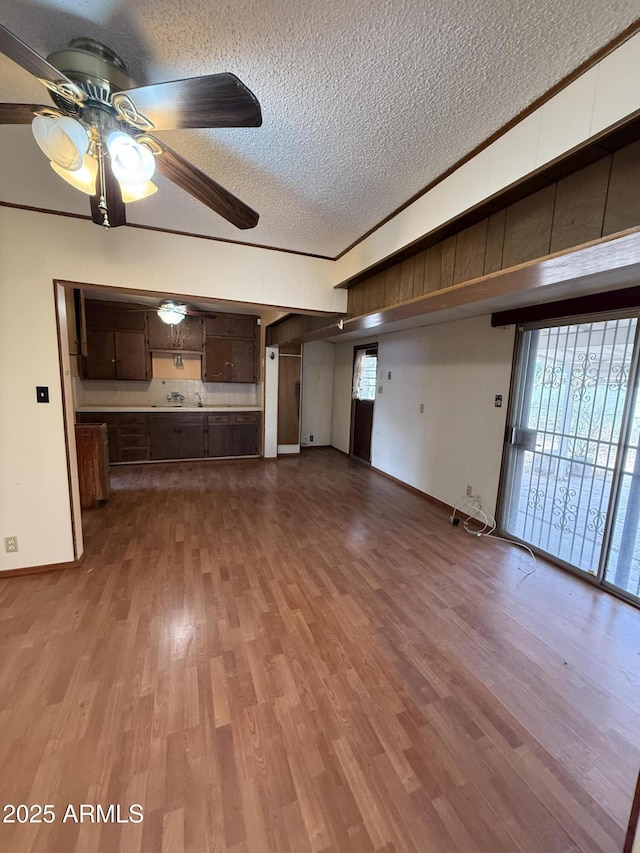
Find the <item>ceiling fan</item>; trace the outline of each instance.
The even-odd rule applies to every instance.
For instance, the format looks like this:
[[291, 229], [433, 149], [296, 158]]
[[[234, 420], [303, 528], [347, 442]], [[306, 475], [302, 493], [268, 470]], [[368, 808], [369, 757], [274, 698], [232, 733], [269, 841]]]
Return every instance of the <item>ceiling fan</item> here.
[[125, 204], [147, 197], [158, 189], [150, 180], [156, 167], [160, 173], [237, 227], [243, 229], [255, 227], [259, 214], [151, 134], [155, 131], [184, 128], [257, 127], [262, 123], [260, 104], [254, 94], [233, 74], [225, 73], [136, 87], [120, 57], [105, 45], [88, 38], [73, 38], [68, 48], [52, 53], [45, 59], [0, 24], [0, 52], [36, 77], [48, 90], [55, 106], [0, 102], [0, 124], [31, 124], [36, 141], [48, 157], [55, 172], [73, 186], [91, 196], [91, 214], [94, 222], [107, 228], [126, 225]]

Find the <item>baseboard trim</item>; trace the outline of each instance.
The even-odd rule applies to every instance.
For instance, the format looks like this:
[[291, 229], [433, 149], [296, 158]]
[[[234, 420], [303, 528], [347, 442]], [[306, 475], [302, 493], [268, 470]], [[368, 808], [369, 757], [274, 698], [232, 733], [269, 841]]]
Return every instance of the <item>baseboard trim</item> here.
[[19, 569], [0, 571], [0, 580], [7, 578], [11, 578], [65, 570], [77, 568], [81, 567], [84, 561], [84, 554], [77, 560], [68, 562], [28, 567]]
[[349, 459], [351, 458], [350, 454], [333, 445], [329, 445], [329, 447], [338, 453]]
[[[442, 509], [446, 510], [447, 514], [451, 517], [454, 511], [454, 507], [415, 487], [371, 465], [371, 470], [376, 473], [400, 486], [406, 490], [411, 492], [437, 506]], [[456, 516], [463, 520], [477, 520], [472, 516], [460, 511], [459, 509], [456, 509]]]

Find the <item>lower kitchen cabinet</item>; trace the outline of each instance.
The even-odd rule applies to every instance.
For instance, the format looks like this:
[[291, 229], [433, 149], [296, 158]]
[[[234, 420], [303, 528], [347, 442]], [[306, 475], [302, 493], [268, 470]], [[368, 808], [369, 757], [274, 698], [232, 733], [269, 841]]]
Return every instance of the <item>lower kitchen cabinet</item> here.
[[92, 413], [79, 412], [76, 419], [79, 424], [107, 423], [109, 446], [109, 462], [122, 463], [156, 460], [215, 458], [258, 455], [260, 418], [260, 412], [220, 412], [186, 413], [175, 412], [141, 413], [108, 411]]
[[253, 456], [258, 454], [258, 435], [259, 415], [255, 412], [222, 414], [208, 414], [208, 457], [233, 456]]
[[154, 460], [171, 459], [200, 458], [205, 456], [205, 415], [172, 414], [153, 414], [149, 416], [149, 430], [150, 458]]

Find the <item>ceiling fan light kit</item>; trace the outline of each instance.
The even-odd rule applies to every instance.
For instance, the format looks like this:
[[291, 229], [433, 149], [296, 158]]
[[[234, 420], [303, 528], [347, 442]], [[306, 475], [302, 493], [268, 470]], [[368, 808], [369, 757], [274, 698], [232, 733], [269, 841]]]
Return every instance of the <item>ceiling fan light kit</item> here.
[[36, 142], [47, 158], [57, 164], [60, 168], [71, 171], [78, 171], [82, 166], [84, 156], [88, 149], [89, 139], [86, 129], [80, 122], [70, 116], [59, 116], [35, 115], [32, 124], [32, 131]]
[[157, 192], [158, 188], [151, 180], [141, 184], [127, 184], [120, 181], [120, 188], [123, 202], [127, 204], [149, 197]]
[[185, 304], [173, 302], [172, 300], [166, 300], [161, 302], [157, 312], [158, 317], [165, 323], [169, 325], [177, 325], [185, 318], [187, 311], [187, 307]]
[[68, 48], [52, 53], [46, 60], [0, 24], [0, 52], [37, 78], [49, 91], [55, 107], [29, 104], [0, 104], [0, 124], [32, 124], [34, 139], [50, 161], [55, 172], [72, 186], [91, 196], [92, 221], [108, 228], [126, 224], [124, 204], [150, 197], [159, 188], [150, 181], [157, 166], [162, 175], [237, 227], [242, 229], [255, 227], [259, 218], [255, 211], [152, 135], [152, 131], [191, 128], [258, 127], [262, 124], [260, 104], [254, 94], [233, 74], [223, 73], [139, 87], [130, 78], [124, 62], [107, 46], [88, 38], [73, 38]]
[[75, 171], [71, 171], [63, 168], [53, 161], [49, 162], [52, 168], [59, 176], [76, 189], [86, 194], [91, 196], [95, 195], [98, 170], [98, 163], [96, 159], [88, 154], [84, 154], [81, 167]]
[[115, 131], [108, 136], [107, 147], [111, 161], [111, 167], [115, 176], [121, 184], [131, 185], [144, 184], [150, 180], [155, 171], [155, 161], [151, 150], [143, 144], [138, 142], [126, 133], [119, 131]]

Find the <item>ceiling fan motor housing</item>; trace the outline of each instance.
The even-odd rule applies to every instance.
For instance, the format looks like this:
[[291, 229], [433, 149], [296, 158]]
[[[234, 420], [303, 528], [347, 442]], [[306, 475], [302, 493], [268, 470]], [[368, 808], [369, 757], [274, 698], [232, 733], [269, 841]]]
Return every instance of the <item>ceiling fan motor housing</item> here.
[[[89, 38], [74, 38], [66, 49], [51, 53], [46, 60], [79, 85], [87, 97], [86, 106], [112, 110], [112, 93], [135, 87], [135, 83], [129, 76], [126, 66], [121, 58], [108, 46]], [[69, 101], [54, 90], [50, 90], [54, 103], [61, 109], [69, 111]]]

